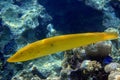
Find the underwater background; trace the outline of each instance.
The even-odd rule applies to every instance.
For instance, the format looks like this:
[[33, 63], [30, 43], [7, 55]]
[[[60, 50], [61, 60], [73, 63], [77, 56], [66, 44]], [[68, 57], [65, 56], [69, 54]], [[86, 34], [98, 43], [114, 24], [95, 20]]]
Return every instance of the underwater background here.
[[120, 80], [120, 50], [119, 46], [120, 42], [120, 39], [109, 41], [100, 42], [83, 47], [76, 48], [62, 52], [59, 52], [55, 54], [51, 55], [24, 62], [12, 63], [8, 63], [6, 60], [21, 48], [32, 42], [46, 38], [61, 35], [74, 33], [93, 32], [99, 32], [110, 31], [119, 33], [120, 31], [120, 0], [0, 0], [0, 80]]

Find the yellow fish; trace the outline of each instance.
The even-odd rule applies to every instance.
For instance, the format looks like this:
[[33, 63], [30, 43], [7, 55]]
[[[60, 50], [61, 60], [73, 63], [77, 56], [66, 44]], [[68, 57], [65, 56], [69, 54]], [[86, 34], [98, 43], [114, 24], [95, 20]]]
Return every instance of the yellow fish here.
[[55, 53], [61, 51], [63, 51], [78, 47], [83, 46], [85, 46], [89, 44], [95, 43], [100, 41], [109, 40], [116, 39], [118, 38], [118, 34], [113, 32], [95, 32], [93, 33], [86, 33], [72, 34], [57, 36], [49, 38], [48, 38], [34, 42], [30, 44], [29, 44], [26, 46], [17, 51], [14, 55], [7, 60], [9, 62], [20, 62], [29, 60], [44, 56]]

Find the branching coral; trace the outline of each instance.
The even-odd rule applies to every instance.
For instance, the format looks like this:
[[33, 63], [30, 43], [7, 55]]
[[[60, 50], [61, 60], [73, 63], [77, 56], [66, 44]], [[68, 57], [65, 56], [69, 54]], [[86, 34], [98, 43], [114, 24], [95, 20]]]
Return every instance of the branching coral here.
[[76, 48], [72, 50], [69, 50], [65, 51], [64, 58], [64, 59], [62, 63], [62, 67], [63, 67], [60, 74], [62, 74], [60, 76], [60, 80], [64, 80], [62, 79], [67, 80], [69, 79], [72, 72], [78, 70], [80, 67], [80, 65], [82, 61], [81, 55], [79, 55], [83, 52], [78, 51], [82, 48]]
[[64, 59], [62, 63], [63, 68], [68, 68], [69, 67], [73, 69], [79, 68], [80, 66], [81, 58], [80, 54], [77, 49], [76, 47], [76, 50], [72, 51], [74, 50], [69, 50], [65, 52], [64, 57]]
[[81, 64], [80, 68], [89, 72], [99, 71], [102, 67], [100, 63], [96, 61], [84, 60]]

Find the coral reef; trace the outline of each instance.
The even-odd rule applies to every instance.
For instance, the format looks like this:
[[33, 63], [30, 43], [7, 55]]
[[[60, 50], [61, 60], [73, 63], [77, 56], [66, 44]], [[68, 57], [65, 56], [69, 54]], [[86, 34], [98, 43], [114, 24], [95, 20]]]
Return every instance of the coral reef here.
[[80, 56], [78, 51], [77, 50], [79, 49], [76, 49], [76, 52], [72, 51], [74, 50], [69, 50], [64, 53], [64, 59], [62, 63], [63, 68], [65, 68], [69, 67], [73, 69], [76, 69], [76, 67], [80, 67], [79, 63], [82, 61], [81, 58], [82, 60], [81, 56]]
[[100, 63], [96, 61], [84, 60], [81, 64], [80, 68], [83, 70], [85, 70], [89, 72], [99, 71], [102, 67]]
[[120, 80], [120, 71], [114, 71], [113, 72], [112, 71], [108, 77], [108, 80]]
[[104, 69], [106, 73], [111, 73], [109, 72], [120, 70], [120, 64], [115, 62], [111, 62], [113, 63], [107, 64], [104, 68]]
[[102, 10], [106, 7], [107, 3], [111, 0], [96, 0], [98, 1], [94, 0], [85, 0], [86, 5], [88, 5], [99, 10]]
[[[7, 36], [8, 34], [8, 38], [10, 35], [10, 38], [7, 39], [14, 39], [17, 45], [17, 49], [18, 49], [31, 42], [38, 40], [38, 37], [36, 37], [40, 34], [44, 34], [39, 31], [36, 31], [41, 29], [42, 31], [41, 27], [45, 26], [52, 20], [51, 16], [49, 16], [44, 7], [41, 5], [37, 3], [37, 0], [33, 0], [25, 1], [24, 2], [20, 1], [21, 5], [12, 4], [15, 2], [11, 0], [12, 1], [6, 0], [8, 1], [0, 1], [0, 6], [1, 8], [0, 13], [0, 17], [2, 21], [2, 26], [5, 27], [7, 26], [8, 29], [6, 29], [7, 33], [2, 35]], [[2, 42], [2, 44], [7, 44], [4, 42]], [[7, 41], [10, 41], [8, 40], [4, 39]], [[46, 27], [45, 28], [46, 30]], [[29, 34], [30, 33], [32, 34]], [[1, 37], [2, 39], [2, 36]]]
[[[35, 0], [31, 0], [30, 2], [30, 0], [27, 2], [22, 4], [22, 6], [15, 5], [9, 2], [5, 1], [4, 2], [2, 1], [0, 2], [0, 6], [5, 6], [1, 8], [1, 17], [4, 24], [5, 25], [9, 26], [11, 30], [14, 34], [20, 34], [26, 30], [27, 29], [32, 28], [32, 29], [39, 25], [38, 18], [39, 17], [43, 20], [46, 18], [50, 17], [45, 15], [48, 15], [44, 13], [46, 12], [44, 12], [45, 10], [43, 6], [36, 3], [38, 2]], [[43, 22], [43, 23], [47, 23], [45, 22]], [[49, 18], [48, 21], [50, 20]], [[42, 20], [41, 22], [42, 24]]]
[[[55, 58], [51, 57], [52, 58], [51, 60], [49, 56], [49, 58], [46, 57], [46, 59], [44, 59], [45, 60], [47, 59], [49, 61], [44, 62], [46, 61], [42, 61], [43, 59], [39, 59], [38, 61], [35, 61], [34, 65], [37, 66], [38, 66], [38, 70], [46, 77], [50, 77], [59, 76], [60, 75], [61, 65], [61, 60], [56, 60], [58, 61], [52, 60]], [[40, 61], [41, 63], [42, 64], [39, 63]]]
[[30, 71], [26, 70], [24, 71], [23, 71], [19, 74], [11, 79], [12, 80], [42, 80], [38, 77], [39, 76], [35, 74]]
[[[48, 30], [46, 28], [46, 26], [52, 19], [48, 14], [43, 6], [37, 3], [37, 0], [25, 0], [23, 1], [19, 0], [18, 3], [20, 4], [15, 4], [15, 1], [17, 0], [9, 0], [3, 1], [5, 0], [0, 0], [0, 50], [1, 58], [0, 56], [1, 63], [0, 67], [1, 73], [0, 71], [1, 80], [11, 80], [11, 79], [16, 73], [16, 71], [22, 70], [24, 65], [22, 64], [17, 63], [15, 64], [11, 64], [6, 62], [6, 59], [10, 56], [16, 51], [27, 44], [36, 40], [40, 39], [47, 36], [45, 35], [47, 34], [43, 35], [42, 34], [46, 33], [43, 31]], [[44, 29], [46, 30], [42, 31]], [[40, 37], [41, 34], [42, 36]], [[27, 62], [26, 64], [28, 64]]]
[[110, 3], [113, 8], [114, 8], [116, 16], [119, 18], [120, 18], [120, 14], [118, 13], [120, 13], [119, 8], [120, 10], [120, 0], [111, 0]]
[[[65, 51], [64, 56], [64, 58], [62, 64], [62, 69], [60, 73], [60, 80], [66, 80], [70, 79], [71, 72], [78, 70], [80, 68], [80, 64], [82, 60], [80, 59], [82, 59], [81, 56], [80, 56], [78, 51], [81, 49], [77, 48], [73, 49], [75, 50], [71, 50]], [[81, 54], [82, 54], [82, 53], [81, 52]], [[77, 80], [77, 79], [76, 78], [76, 80]]]
[[[44, 62], [44, 60], [49, 59], [49, 57], [47, 58], [48, 57], [41, 59], [31, 62], [28, 64], [27, 63], [27, 67], [25, 64], [23, 69], [21, 69], [18, 73], [17, 71], [17, 75], [16, 73], [12, 78], [12, 80], [29, 80], [33, 79], [38, 80], [46, 80], [59, 79], [59, 77], [60, 73], [59, 73], [61, 69], [60, 63], [62, 62], [60, 61], [56, 61], [52, 62], [54, 61], [51, 62], [51, 60], [47, 62]], [[40, 61], [41, 63], [42, 64], [39, 63]]]
[[108, 75], [113, 71], [119, 70], [120, 64], [118, 63], [113, 62], [112, 57], [110, 56], [112, 53], [113, 45], [114, 41], [110, 42], [112, 41], [106, 41], [104, 42], [97, 42], [99, 43], [89, 45], [84, 47], [76, 48], [71, 50], [65, 51], [64, 58], [62, 64], [62, 68], [60, 78], [60, 80], [64, 79], [65, 80], [71, 79], [72, 80], [89, 80], [93, 79], [98, 80], [106, 80], [108, 79]]
[[[75, 48], [71, 50], [68, 50], [64, 52], [64, 58], [62, 64], [62, 69], [60, 65], [61, 64], [61, 60], [59, 61], [60, 60], [54, 61], [52, 56], [50, 59], [46, 58], [46, 59], [50, 61], [44, 62], [45, 58], [43, 58], [35, 61], [28, 65], [32, 65], [27, 69], [31, 69], [32, 66], [32, 72], [32, 73], [36, 74], [40, 79], [50, 79], [67, 80], [90, 80], [88, 79], [103, 80], [103, 79], [107, 80], [109, 73], [113, 71], [119, 70], [119, 66], [120, 66], [118, 63], [111, 63], [112, 61], [112, 57], [108, 56], [112, 53], [112, 43], [114, 43], [110, 41], [107, 41], [103, 42], [99, 42], [95, 44], [93, 44], [83, 47]], [[38, 66], [40, 67], [35, 67], [33, 66]], [[41, 75], [44, 75], [44, 77], [42, 76], [41, 78]], [[41, 64], [39, 63], [40, 61], [41, 63]]]
[[108, 28], [109, 27], [117, 27], [115, 28], [119, 27], [120, 23], [120, 19], [118, 18], [119, 12], [118, 8], [119, 10], [119, 1], [117, 0], [85, 0], [85, 4], [91, 6], [93, 8], [94, 8], [103, 12], [103, 18], [104, 18], [102, 22], [103, 25]]
[[86, 46], [78, 48], [74, 48], [74, 49], [63, 52], [60, 52], [54, 55], [47, 56], [42, 58], [31, 61], [20, 63], [14, 63], [14, 64], [6, 62], [6, 59], [12, 55], [15, 52], [22, 47], [34, 41], [39, 40], [46, 37], [50, 37], [62, 34], [70, 33], [74, 33], [100, 31], [98, 32], [103, 31], [107, 28], [106, 32], [115, 32], [119, 33], [120, 31], [120, 0], [57, 0], [59, 1], [53, 0], [0, 0], [0, 80], [120, 80], [120, 44], [120, 39], [110, 41], [100, 42]]
[[47, 30], [49, 31], [46, 36], [47, 37], [51, 37], [55, 36], [60, 35], [60, 33], [57, 33], [59, 32], [55, 30], [53, 24], [51, 24], [51, 23], [47, 25]]
[[87, 56], [91, 58], [95, 58], [97, 59], [102, 58], [106, 58], [104, 57], [109, 56], [109, 53], [110, 55], [112, 48], [111, 50], [112, 46], [112, 43], [110, 41], [107, 41], [103, 42], [99, 42], [95, 44], [87, 46], [85, 49], [86, 53], [86, 57]]

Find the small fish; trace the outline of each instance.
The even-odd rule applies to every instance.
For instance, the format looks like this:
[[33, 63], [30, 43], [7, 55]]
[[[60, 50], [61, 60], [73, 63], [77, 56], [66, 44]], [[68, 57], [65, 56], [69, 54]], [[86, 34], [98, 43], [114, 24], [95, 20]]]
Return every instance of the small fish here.
[[26, 61], [37, 58], [51, 54], [58, 52], [67, 50], [78, 47], [83, 46], [85, 46], [89, 44], [95, 43], [101, 41], [116, 39], [118, 38], [118, 34], [113, 32], [95, 32], [91, 33], [86, 33], [72, 34], [57, 36], [49, 38], [48, 38], [34, 42], [30, 44], [29, 44], [26, 46], [17, 51], [17, 52], [6, 61], [11, 62], [19, 62]]
[[108, 56], [104, 58], [103, 61], [104, 64], [108, 64], [112, 62], [113, 58], [109, 56]]

